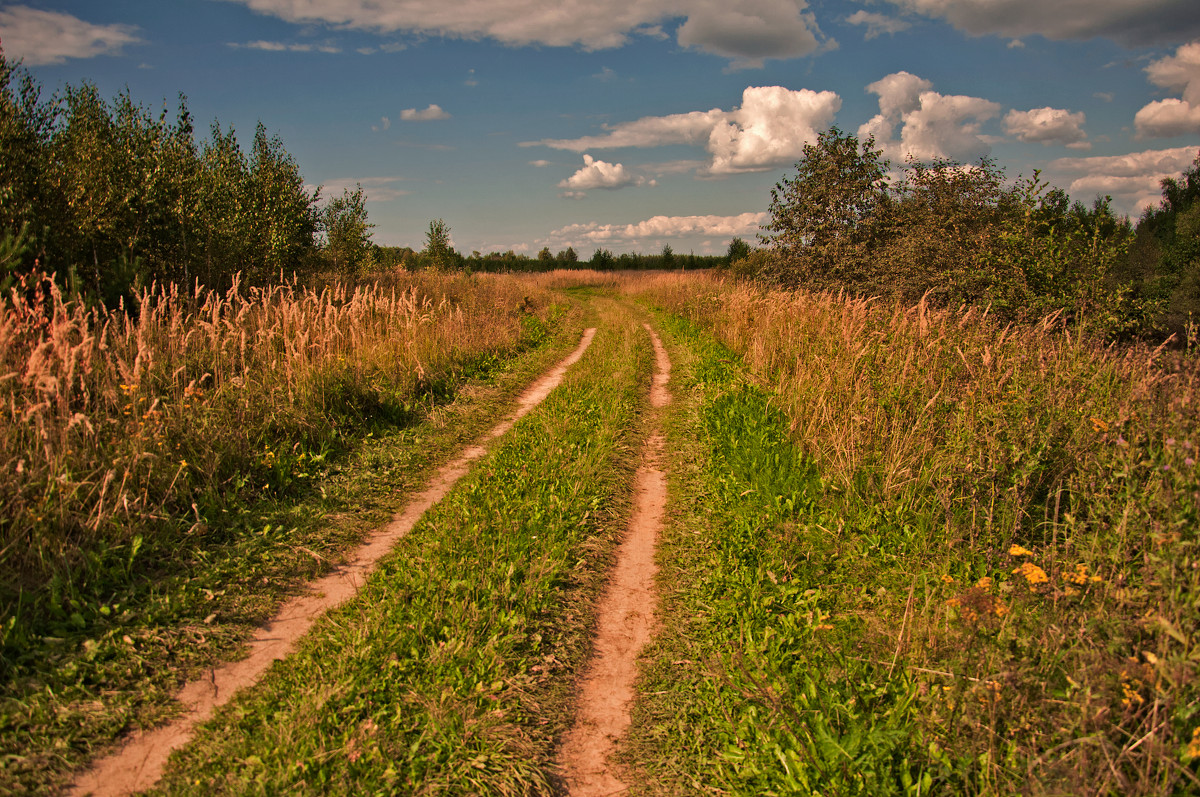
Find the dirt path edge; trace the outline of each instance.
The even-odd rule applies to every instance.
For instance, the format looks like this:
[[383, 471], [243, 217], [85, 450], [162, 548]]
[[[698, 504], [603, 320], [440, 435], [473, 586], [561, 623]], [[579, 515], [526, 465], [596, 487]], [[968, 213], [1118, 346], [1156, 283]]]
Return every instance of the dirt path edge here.
[[515, 411], [437, 472], [427, 488], [415, 497], [392, 521], [368, 537], [342, 564], [323, 577], [307, 584], [302, 594], [284, 603], [277, 614], [257, 631], [248, 644], [248, 656], [212, 669], [207, 675], [186, 684], [176, 696], [185, 710], [168, 724], [152, 730], [133, 733], [119, 750], [97, 761], [75, 781], [69, 792], [72, 796], [114, 797], [148, 790], [161, 778], [171, 752], [189, 742], [197, 728], [240, 690], [256, 684], [274, 661], [285, 658], [320, 616], [354, 596], [381, 559], [413, 527], [425, 512], [434, 507], [486, 452], [486, 445], [506, 433], [514, 424], [544, 400], [560, 384], [568, 369], [580, 360], [594, 339], [596, 328], [586, 329], [577, 348], [520, 394]]
[[654, 613], [657, 604], [655, 550], [664, 515], [667, 495], [666, 475], [659, 465], [664, 444], [657, 412], [672, 401], [667, 386], [672, 365], [663, 344], [649, 324], [644, 324], [654, 347], [656, 364], [649, 401], [656, 412], [643, 451], [643, 463], [636, 473], [634, 507], [626, 533], [616, 552], [616, 561], [606, 590], [598, 605], [593, 657], [581, 685], [575, 724], [565, 737], [558, 761], [572, 797], [597, 797], [619, 793], [628, 788], [611, 757], [630, 724], [639, 653], [655, 631]]

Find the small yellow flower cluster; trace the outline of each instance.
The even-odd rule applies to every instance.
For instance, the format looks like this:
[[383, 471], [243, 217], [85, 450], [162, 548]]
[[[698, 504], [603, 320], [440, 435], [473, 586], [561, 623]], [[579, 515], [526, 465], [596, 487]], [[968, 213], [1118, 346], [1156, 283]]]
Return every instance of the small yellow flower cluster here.
[[1088, 565], [1081, 563], [1076, 565], [1075, 572], [1067, 577], [1069, 581], [1081, 586], [1085, 586], [1090, 583], [1099, 583], [1103, 581], [1101, 576], [1088, 574]]
[[1029, 562], [1025, 562], [1013, 570], [1012, 573], [1022, 575], [1030, 585], [1042, 584], [1048, 582], [1048, 577], [1043, 569]]
[[1137, 679], [1131, 679], [1127, 670], [1121, 670], [1121, 683], [1123, 694], [1121, 705], [1127, 708], [1144, 703], [1145, 699], [1134, 685], [1141, 686], [1141, 681]]
[[1010, 547], [1008, 553], [1012, 556], [1033, 556], [1034, 552], [1019, 545], [1015, 544]]
[[990, 591], [993, 585], [993, 581], [991, 577], [985, 576], [977, 580], [976, 587], [986, 591]]

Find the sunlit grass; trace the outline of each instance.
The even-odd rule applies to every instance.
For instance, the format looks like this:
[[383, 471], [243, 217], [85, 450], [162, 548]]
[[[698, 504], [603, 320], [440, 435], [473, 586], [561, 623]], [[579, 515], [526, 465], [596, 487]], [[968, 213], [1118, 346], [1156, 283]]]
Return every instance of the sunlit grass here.
[[[887, 727], [895, 711], [904, 711], [922, 740], [891, 765], [874, 762], [893, 774], [896, 788], [926, 772], [936, 786], [986, 792], [1159, 794], [1195, 788], [1195, 757], [1187, 751], [1199, 719], [1194, 647], [1200, 612], [1188, 596], [1200, 591], [1196, 544], [1200, 480], [1194, 456], [1199, 437], [1197, 363], [1165, 350], [1105, 347], [1063, 328], [1054, 318], [1026, 327], [997, 327], [980, 310], [952, 312], [817, 294], [769, 292], [750, 286], [672, 276], [633, 282], [629, 291], [702, 327], [744, 361], [750, 379], [779, 411], [792, 444], [821, 480], [817, 498], [799, 514], [759, 515], [760, 486], [781, 465], [750, 438], [740, 456], [759, 463], [716, 517], [758, 516], [759, 556], [748, 577], [769, 580], [796, 557], [817, 556], [804, 575], [826, 629], [803, 658], [839, 675], [823, 687], [790, 677], [772, 682], [758, 710], [781, 719], [821, 696], [836, 703], [846, 681], [900, 694], [862, 733]], [[726, 429], [709, 427], [713, 479], [728, 467]], [[778, 616], [758, 631], [782, 633]], [[812, 606], [781, 610], [817, 617]], [[768, 671], [784, 665], [767, 655]]]

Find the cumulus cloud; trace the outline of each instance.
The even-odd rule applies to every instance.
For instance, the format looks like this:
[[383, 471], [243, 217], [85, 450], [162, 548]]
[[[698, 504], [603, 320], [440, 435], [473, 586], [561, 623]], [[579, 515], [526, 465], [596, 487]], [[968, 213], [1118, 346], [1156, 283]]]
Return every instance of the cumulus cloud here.
[[829, 40], [823, 43], [820, 38], [821, 33], [812, 14], [804, 11], [805, 3], [801, 0], [742, 0], [736, 4], [721, 0], [692, 0], [687, 11], [687, 21], [677, 30], [677, 41], [682, 45], [733, 59], [733, 68], [762, 68], [765, 58], [793, 58], [836, 47], [836, 42]]
[[[942, 95], [934, 91], [930, 82], [906, 72], [897, 72], [867, 86], [867, 91], [879, 96], [880, 113], [858, 128], [858, 135], [861, 140], [873, 135], [877, 145], [889, 159], [900, 161], [910, 157], [926, 162], [941, 158], [969, 162], [990, 154], [991, 146], [980, 132], [983, 123], [999, 114], [1001, 105], [981, 98], [958, 95]], [[899, 139], [895, 138], [897, 125], [900, 129]]]
[[1053, 2], [1036, 2], [1032, 0], [887, 0], [902, 9], [942, 20], [971, 35], [995, 35], [1012, 38], [1037, 34], [1057, 40], [1105, 37], [1127, 46], [1139, 46], [1188, 40], [1200, 35], [1200, 16], [1197, 12], [1195, 0], [1057, 0]]
[[1167, 137], [1200, 131], [1200, 39], [1178, 48], [1175, 54], [1152, 62], [1146, 68], [1149, 80], [1157, 86], [1180, 92], [1182, 98], [1170, 98], [1149, 103], [1137, 112], [1134, 123], [1140, 137]]
[[1182, 147], [1162, 150], [1151, 150], [1123, 155], [1056, 159], [1047, 164], [1046, 173], [1061, 183], [1067, 183], [1069, 192], [1082, 200], [1098, 195], [1111, 195], [1118, 210], [1136, 215], [1148, 205], [1156, 204], [1161, 197], [1160, 181], [1167, 177], [1176, 177], [1190, 166], [1197, 155], [1198, 147]]
[[436, 104], [430, 104], [427, 108], [419, 110], [414, 108], [401, 110], [401, 119], [404, 121], [429, 121], [449, 119], [451, 115]]
[[1039, 142], [1044, 145], [1062, 144], [1075, 149], [1090, 149], [1091, 144], [1086, 141], [1087, 136], [1082, 127], [1086, 120], [1084, 112], [1072, 113], [1066, 110], [1043, 107], [1026, 111], [1010, 110], [1003, 119], [1006, 132], [1024, 142]]
[[21, 5], [0, 8], [0, 38], [6, 58], [10, 60], [22, 59], [26, 65], [34, 66], [66, 63], [67, 58], [88, 58], [100, 55], [119, 55], [125, 45], [141, 43], [136, 26], [123, 24], [98, 25], [86, 22], [69, 14], [36, 9]]
[[389, 130], [392, 122], [388, 116], [382, 116], [378, 125], [372, 125], [371, 129], [375, 132], [380, 132]]
[[753, 236], [770, 220], [770, 214], [763, 212], [751, 212], [733, 216], [704, 215], [700, 216], [658, 216], [633, 224], [604, 224], [594, 223], [574, 224], [555, 230], [551, 235], [555, 240], [602, 245], [613, 243], [636, 244], [641, 241], [688, 236], [712, 236], [716, 237]]
[[722, 0], [566, 0], [497, 0], [473, 4], [466, 14], [461, 5], [438, 0], [408, 0], [402, 3], [382, 3], [377, 0], [233, 0], [260, 12], [300, 24], [319, 24], [384, 32], [404, 32], [472, 39], [489, 38], [507, 45], [580, 46], [592, 50], [623, 46], [632, 35], [660, 37], [665, 23], [683, 19], [675, 34], [680, 45], [733, 59], [735, 66], [760, 66], [764, 58], [789, 58], [811, 54], [837, 45], [823, 37], [805, 0], [744, 0], [734, 8]]
[[845, 19], [848, 24], [868, 26], [864, 37], [867, 41], [876, 38], [886, 33], [891, 35], [911, 28], [911, 23], [898, 18], [889, 17], [883, 14], [860, 10]]
[[802, 156], [804, 144], [817, 140], [818, 130], [825, 130], [832, 122], [841, 105], [840, 96], [830, 91], [816, 92], [805, 89], [795, 91], [776, 86], [766, 87], [749, 87], [743, 92], [743, 105], [711, 130], [707, 148], [713, 158], [707, 172], [715, 176], [765, 170], [793, 162]]
[[[645, 185], [648, 181], [643, 177], [634, 175], [622, 164], [615, 164], [595, 159], [590, 155], [584, 154], [584, 166], [572, 175], [559, 183], [559, 188], [570, 189], [564, 194], [570, 198], [580, 198], [588, 189], [617, 189], [633, 185]], [[648, 182], [653, 186], [653, 180]]]
[[840, 96], [830, 91], [792, 90], [777, 86], [745, 88], [741, 106], [730, 111], [718, 109], [644, 118], [611, 126], [606, 134], [575, 139], [548, 139], [537, 142], [524, 142], [523, 146], [540, 145], [573, 151], [626, 147], [650, 147], [674, 144], [689, 144], [705, 147], [711, 159], [700, 171], [708, 176], [724, 176], [737, 173], [762, 171], [792, 162], [802, 156], [804, 143], [816, 140], [818, 131], [829, 127], [841, 105]]

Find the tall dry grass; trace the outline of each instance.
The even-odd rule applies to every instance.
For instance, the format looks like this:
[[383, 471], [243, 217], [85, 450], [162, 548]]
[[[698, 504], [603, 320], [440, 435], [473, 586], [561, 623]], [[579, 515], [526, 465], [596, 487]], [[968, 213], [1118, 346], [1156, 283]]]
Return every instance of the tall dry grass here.
[[1161, 348], [1104, 346], [1049, 317], [1032, 326], [999, 326], [978, 309], [948, 311], [823, 294], [781, 293], [712, 278], [664, 276], [630, 282], [626, 289], [703, 327], [740, 356], [790, 418], [795, 440], [818, 465], [827, 491], [819, 509], [829, 530], [829, 575], [847, 635], [845, 652], [913, 680], [926, 733], [944, 764], [974, 790], [989, 793], [1090, 793], [1157, 794], [1200, 787], [1200, 693], [1196, 676], [1200, 623], [1200, 470], [1196, 464], [1200, 433], [1200, 362]]
[[296, 284], [223, 293], [159, 285], [141, 292], [134, 307], [111, 312], [67, 301], [53, 287], [14, 293], [0, 302], [0, 558], [0, 606], [10, 629], [18, 597], [46, 589], [77, 589], [115, 563], [125, 566], [156, 536], [203, 529], [210, 514], [248, 491], [287, 491], [355, 433], [382, 418], [403, 422], [427, 398], [452, 390], [453, 372], [476, 368], [518, 346], [535, 325], [531, 312], [547, 313], [546, 295], [534, 287], [496, 276], [467, 277], [418, 272], [358, 287], [334, 284], [315, 291]]

